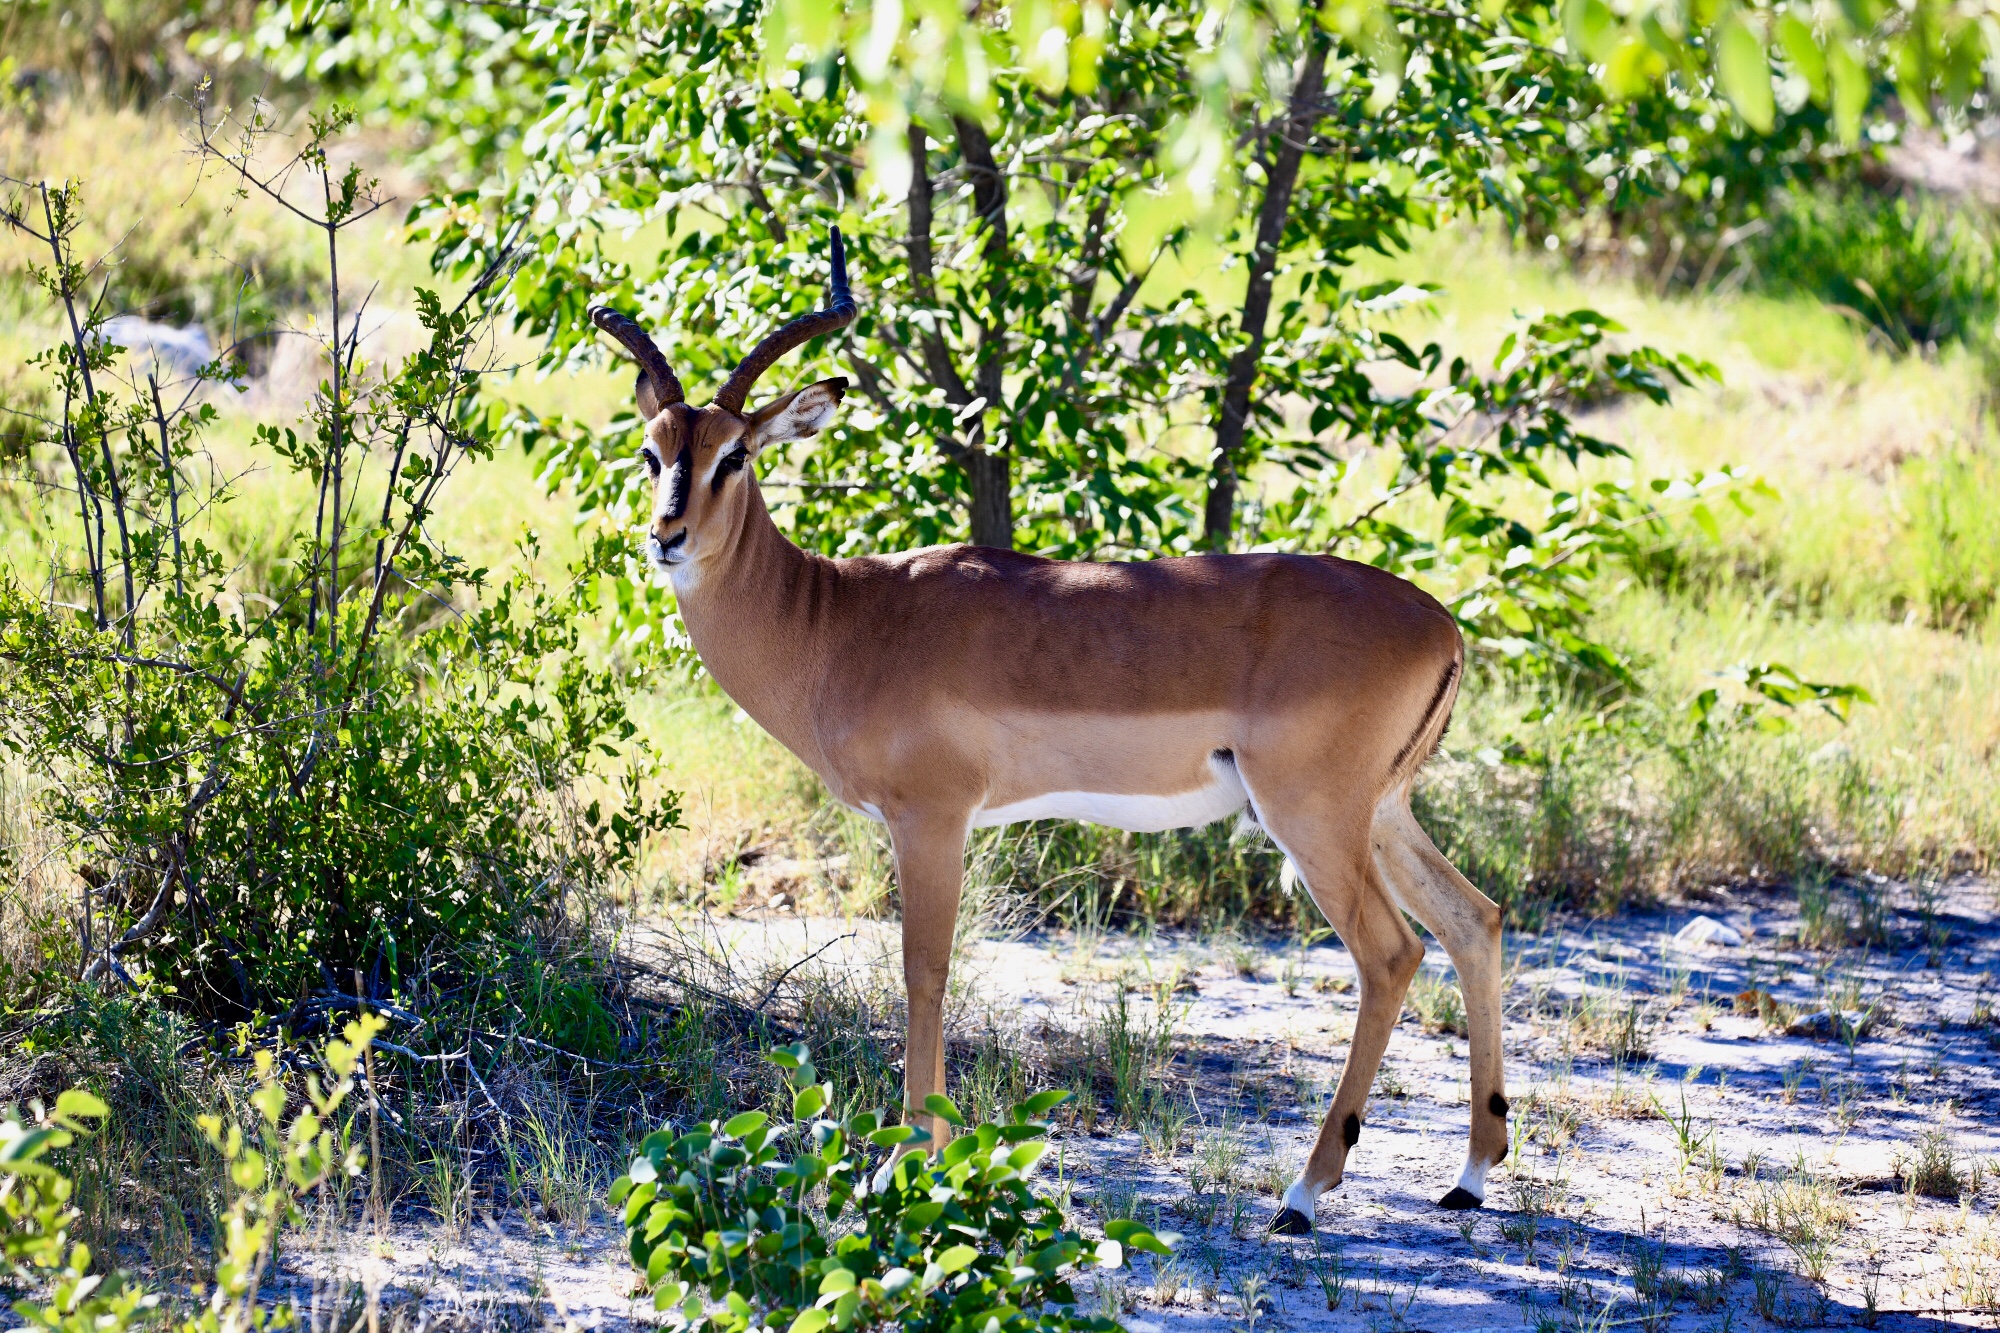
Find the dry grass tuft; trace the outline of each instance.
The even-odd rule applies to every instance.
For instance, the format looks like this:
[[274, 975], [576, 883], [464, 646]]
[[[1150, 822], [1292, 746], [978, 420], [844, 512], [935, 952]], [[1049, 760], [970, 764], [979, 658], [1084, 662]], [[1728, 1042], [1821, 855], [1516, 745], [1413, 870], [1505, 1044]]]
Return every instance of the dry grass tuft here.
[[1938, 1125], [1920, 1134], [1914, 1153], [1898, 1158], [1897, 1173], [1907, 1181], [1907, 1189], [1914, 1195], [1940, 1199], [1958, 1199], [1966, 1190], [1966, 1181], [1959, 1170], [1959, 1157], [1943, 1127]]

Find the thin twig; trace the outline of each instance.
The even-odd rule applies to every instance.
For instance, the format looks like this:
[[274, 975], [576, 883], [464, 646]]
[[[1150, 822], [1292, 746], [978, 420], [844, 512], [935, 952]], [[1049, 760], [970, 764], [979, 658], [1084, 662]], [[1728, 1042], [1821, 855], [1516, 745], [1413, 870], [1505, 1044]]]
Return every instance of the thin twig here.
[[797, 970], [820, 956], [834, 945], [856, 937], [856, 932], [850, 932], [828, 942], [819, 949], [790, 966], [774, 981], [752, 1008], [760, 1012], [775, 996], [780, 986]]

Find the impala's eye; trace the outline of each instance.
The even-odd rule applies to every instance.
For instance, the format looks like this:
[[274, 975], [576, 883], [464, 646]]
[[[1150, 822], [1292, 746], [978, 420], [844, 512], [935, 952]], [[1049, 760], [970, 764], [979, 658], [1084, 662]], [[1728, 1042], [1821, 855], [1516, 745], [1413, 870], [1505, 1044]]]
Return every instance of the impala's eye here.
[[742, 468], [748, 460], [747, 450], [738, 446], [719, 460], [715, 468], [711, 484], [711, 492], [718, 492], [728, 477]]
[[656, 480], [660, 474], [662, 466], [660, 460], [651, 448], [641, 450], [649, 473]]

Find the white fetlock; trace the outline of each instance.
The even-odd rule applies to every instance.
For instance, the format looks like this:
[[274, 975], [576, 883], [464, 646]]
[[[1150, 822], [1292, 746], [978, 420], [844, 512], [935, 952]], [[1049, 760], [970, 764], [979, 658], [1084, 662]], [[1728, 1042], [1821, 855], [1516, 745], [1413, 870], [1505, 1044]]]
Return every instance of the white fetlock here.
[[1309, 1188], [1302, 1176], [1285, 1190], [1281, 1200], [1283, 1208], [1298, 1212], [1316, 1224], [1316, 1203], [1317, 1193]]
[[1458, 1188], [1463, 1189], [1483, 1204], [1486, 1191], [1486, 1177], [1491, 1164], [1478, 1161], [1469, 1155], [1458, 1182]]

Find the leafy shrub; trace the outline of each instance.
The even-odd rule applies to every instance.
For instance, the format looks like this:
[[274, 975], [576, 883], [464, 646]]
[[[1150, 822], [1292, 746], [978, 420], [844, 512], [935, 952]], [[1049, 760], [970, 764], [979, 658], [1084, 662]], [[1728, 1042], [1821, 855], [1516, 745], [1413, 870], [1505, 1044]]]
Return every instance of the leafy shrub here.
[[[77, 190], [13, 182], [4, 217], [52, 256], [34, 272], [71, 335], [37, 360], [65, 407], [29, 446], [68, 479], [35, 517], [57, 553], [45, 569], [0, 580], [0, 742], [43, 779], [36, 815], [81, 883], [83, 976], [153, 983], [201, 1013], [236, 1015], [314, 991], [389, 993], [430, 966], [487, 965], [565, 909], [570, 890], [593, 890], [631, 866], [646, 835], [676, 822], [675, 800], [655, 795], [624, 704], [634, 670], [594, 664], [581, 643], [603, 574], [624, 559], [615, 538], [600, 539], [564, 585], [544, 586], [526, 544], [522, 569], [497, 584], [430, 540], [425, 525], [455, 467], [492, 455], [495, 420], [467, 406], [480, 321], [422, 290], [415, 297], [426, 342], [388, 376], [355, 375], [360, 321], [328, 318], [327, 378], [298, 427], [259, 426], [259, 449], [318, 490], [318, 508], [283, 533], [285, 581], [256, 609], [236, 586], [237, 572], [190, 526], [194, 515], [240, 503], [226, 483], [199, 484], [201, 436], [217, 417], [199, 389], [224, 371], [212, 363], [193, 386], [124, 380], [74, 250], [82, 215]], [[286, 169], [319, 175], [326, 204], [315, 224], [329, 244], [375, 205], [358, 170], [330, 167], [325, 145], [348, 121], [322, 117]], [[277, 195], [256, 164], [267, 127], [253, 120], [233, 148], [202, 142], [248, 188]], [[601, 1050], [603, 1030], [571, 996], [559, 1024]], [[627, 761], [615, 780], [593, 795], [605, 755]]]
[[23, 1286], [51, 1284], [47, 1305], [16, 1305], [15, 1310], [35, 1326], [65, 1333], [114, 1333], [132, 1323], [140, 1311], [155, 1303], [142, 1290], [125, 1286], [117, 1275], [91, 1275], [91, 1250], [71, 1237], [78, 1214], [70, 1205], [73, 1183], [47, 1159], [89, 1131], [88, 1122], [102, 1119], [107, 1110], [99, 1099], [81, 1090], [68, 1090], [57, 1099], [54, 1109], [27, 1123], [11, 1110], [0, 1122], [0, 1260], [12, 1281]]
[[[1046, 1151], [1044, 1115], [1067, 1095], [1045, 1092], [1016, 1107], [1007, 1122], [968, 1129], [933, 1155], [921, 1150], [927, 1136], [910, 1125], [885, 1125], [874, 1111], [834, 1112], [832, 1083], [822, 1083], [801, 1044], [768, 1055], [787, 1072], [791, 1103], [788, 1123], [754, 1110], [678, 1133], [664, 1129], [645, 1138], [627, 1173], [612, 1184], [609, 1202], [623, 1210], [630, 1254], [674, 1328], [731, 1333], [757, 1327], [800, 1333], [895, 1326], [913, 1333], [1108, 1333], [1117, 1327], [1109, 1318], [1076, 1314], [1070, 1269], [1119, 1267], [1127, 1247], [1166, 1254], [1166, 1245], [1136, 1221], [1113, 1221], [1095, 1246], [1063, 1225], [1062, 1210], [1030, 1188], [1030, 1172]], [[965, 1122], [950, 1100], [933, 1094], [926, 1111], [962, 1128]], [[789, 1159], [781, 1144], [796, 1140]]]
[[[177, 1324], [177, 1333], [253, 1333], [292, 1326], [294, 1311], [273, 1312], [258, 1300], [285, 1226], [299, 1221], [301, 1202], [329, 1185], [344, 1186], [367, 1167], [344, 1115], [356, 1071], [382, 1023], [371, 1015], [353, 1022], [321, 1049], [321, 1069], [305, 1080], [301, 1095], [288, 1094], [277, 1052], [267, 1047], [254, 1051], [255, 1082], [247, 1125], [206, 1114], [201, 1125], [229, 1180], [228, 1199], [216, 1226], [213, 1279], [199, 1312]], [[53, 1111], [27, 1125], [11, 1108], [0, 1121], [0, 1263], [15, 1282], [31, 1288], [49, 1285], [47, 1302], [21, 1301], [13, 1307], [29, 1326], [55, 1333], [119, 1333], [149, 1324], [159, 1299], [115, 1272], [93, 1274], [90, 1248], [70, 1240], [80, 1214], [69, 1206], [73, 1183], [48, 1157], [89, 1132], [86, 1121], [102, 1121], [109, 1113], [102, 1100], [77, 1088], [60, 1094]]]

